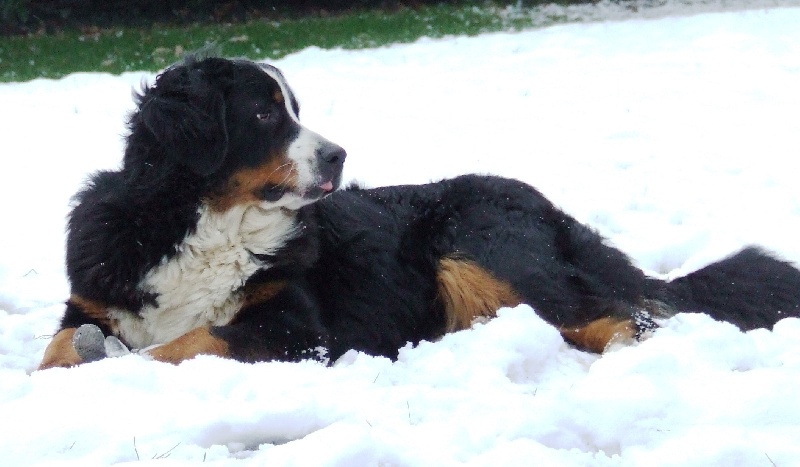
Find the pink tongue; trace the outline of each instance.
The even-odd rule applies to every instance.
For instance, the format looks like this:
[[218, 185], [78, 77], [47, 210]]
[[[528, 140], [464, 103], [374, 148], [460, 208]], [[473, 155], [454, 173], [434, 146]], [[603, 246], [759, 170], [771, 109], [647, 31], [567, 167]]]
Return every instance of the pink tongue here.
[[320, 188], [325, 191], [331, 191], [333, 190], [333, 186], [332, 181], [329, 181], [325, 183], [320, 185]]

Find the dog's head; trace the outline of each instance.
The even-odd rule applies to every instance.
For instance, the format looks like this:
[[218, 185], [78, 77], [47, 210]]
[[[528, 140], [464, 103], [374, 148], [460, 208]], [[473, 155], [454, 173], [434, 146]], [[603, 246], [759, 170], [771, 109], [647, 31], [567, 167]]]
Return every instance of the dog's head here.
[[131, 132], [125, 164], [155, 164], [187, 170], [197, 179], [202, 181], [203, 195], [215, 209], [224, 210], [236, 204], [260, 204], [266, 207], [281, 207], [296, 209], [329, 194], [339, 186], [346, 153], [342, 148], [300, 124], [298, 103], [278, 68], [242, 60], [230, 60], [216, 57], [200, 59], [191, 58], [162, 72], [137, 98], [138, 108], [130, 118]]

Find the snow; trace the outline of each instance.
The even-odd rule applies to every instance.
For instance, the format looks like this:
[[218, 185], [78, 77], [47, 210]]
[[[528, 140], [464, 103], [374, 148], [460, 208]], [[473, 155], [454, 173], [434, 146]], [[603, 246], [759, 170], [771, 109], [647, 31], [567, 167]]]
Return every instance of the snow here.
[[[245, 364], [204, 356], [174, 367], [131, 355], [72, 368], [33, 372], [58, 321], [68, 290], [63, 268], [64, 222], [71, 196], [91, 171], [118, 166], [131, 91], [153, 75], [133, 72], [119, 77], [87, 72], [62, 79], [0, 85], [0, 125], [3, 129], [0, 189], [5, 222], [0, 232], [0, 461], [4, 465], [86, 466], [91, 465], [361, 465], [736, 466], [800, 466], [800, 319], [784, 319], [771, 330], [742, 331], [698, 314], [678, 314], [641, 345], [613, 349], [601, 357], [571, 348], [527, 306], [501, 310], [498, 318], [417, 348], [404, 348], [397, 362], [350, 352], [330, 368], [312, 362]], [[519, 178], [536, 186], [566, 210], [598, 230], [650, 274], [670, 278], [687, 273], [752, 243], [763, 245], [790, 261], [800, 263], [800, 196], [797, 155], [800, 144], [800, 12], [797, 3], [717, 3], [716, 11], [696, 10], [675, 2], [657, 18], [629, 13], [629, 19], [557, 26], [529, 31], [432, 40], [363, 51], [309, 49], [277, 61], [300, 98], [304, 123], [349, 150], [345, 178], [371, 185], [424, 182], [467, 172], [493, 173]]]

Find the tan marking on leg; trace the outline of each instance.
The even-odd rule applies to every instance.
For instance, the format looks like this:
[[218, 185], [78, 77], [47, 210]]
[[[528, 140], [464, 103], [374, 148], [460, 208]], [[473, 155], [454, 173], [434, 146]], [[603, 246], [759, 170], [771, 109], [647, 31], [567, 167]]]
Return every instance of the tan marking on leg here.
[[282, 290], [286, 287], [287, 283], [286, 281], [275, 281], [264, 283], [245, 286], [245, 293], [244, 302], [242, 308], [267, 302], [273, 298]]
[[597, 353], [603, 353], [610, 344], [619, 342], [630, 339], [635, 339], [636, 333], [636, 327], [632, 320], [607, 317], [595, 320], [582, 327], [564, 327], [560, 328], [560, 332], [565, 339], [578, 346]]
[[448, 332], [469, 328], [473, 320], [478, 317], [495, 317], [497, 309], [506, 306], [517, 306], [521, 300], [510, 284], [496, 278], [490, 273], [472, 261], [452, 258], [443, 258], [440, 262], [440, 266], [437, 275], [439, 297], [444, 305], [447, 323], [446, 328]]
[[176, 364], [193, 358], [199, 355], [214, 355], [226, 358], [230, 356], [228, 345], [225, 341], [213, 336], [208, 328], [207, 327], [197, 328], [161, 346], [152, 349], [146, 352], [156, 360]]
[[42, 361], [37, 370], [42, 370], [55, 367], [71, 367], [84, 362], [78, 354], [73, 345], [72, 340], [77, 328], [68, 328], [60, 331], [55, 335], [46, 349]]
[[209, 204], [216, 212], [224, 212], [236, 205], [243, 204], [254, 204], [262, 201], [261, 192], [266, 186], [281, 186], [293, 189], [297, 184], [298, 175], [294, 163], [282, 154], [277, 154], [270, 157], [270, 161], [258, 167], [239, 170], [232, 175], [222, 189], [208, 199]]
[[108, 315], [108, 310], [106, 305], [100, 302], [84, 298], [77, 295], [71, 295], [68, 301], [77, 306], [89, 317], [101, 322], [104, 325], [111, 327], [111, 321]]

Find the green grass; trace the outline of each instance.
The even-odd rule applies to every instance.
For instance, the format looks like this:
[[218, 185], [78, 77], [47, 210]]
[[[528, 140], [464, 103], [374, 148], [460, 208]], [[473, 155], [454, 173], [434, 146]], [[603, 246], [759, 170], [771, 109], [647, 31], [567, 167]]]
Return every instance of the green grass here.
[[93, 32], [67, 31], [54, 35], [0, 38], [0, 82], [25, 81], [37, 78], [57, 78], [78, 71], [103, 71], [113, 73], [144, 70], [155, 71], [175, 62], [187, 51], [195, 50], [213, 43], [227, 56], [244, 56], [256, 59], [277, 59], [310, 46], [351, 49], [370, 48], [398, 42], [411, 42], [421, 37], [441, 37], [451, 35], [473, 35], [485, 32], [526, 28], [542, 22], [540, 17], [536, 19], [529, 9], [517, 8], [510, 9], [487, 4], [479, 6], [433, 6], [387, 12], [368, 11], [338, 16], [272, 21], [257, 21], [241, 24], [197, 25], [182, 27], [153, 26], [148, 29], [117, 28]]

